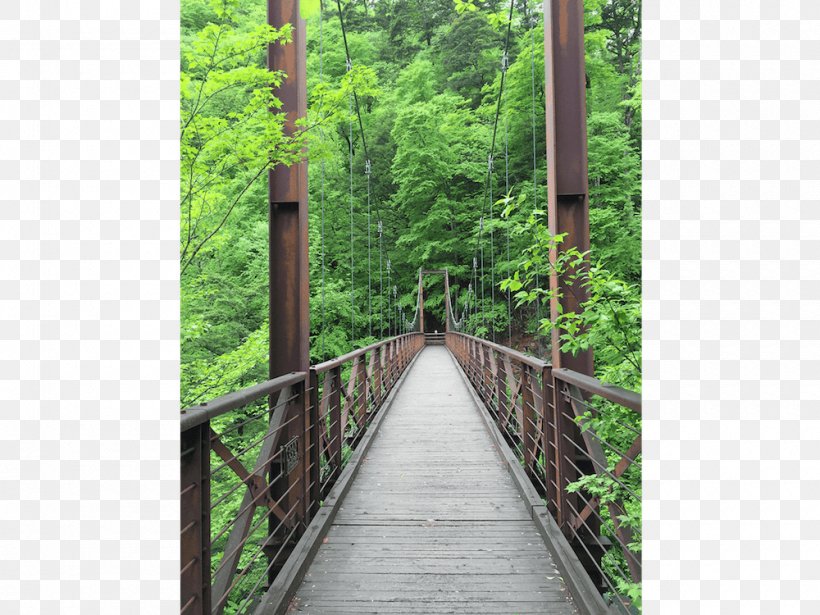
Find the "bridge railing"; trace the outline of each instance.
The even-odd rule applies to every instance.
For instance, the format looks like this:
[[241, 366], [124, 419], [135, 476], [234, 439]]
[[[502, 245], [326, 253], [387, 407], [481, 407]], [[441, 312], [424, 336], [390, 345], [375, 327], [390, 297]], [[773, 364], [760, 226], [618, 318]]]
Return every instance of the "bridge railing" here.
[[641, 583], [640, 528], [632, 521], [640, 519], [640, 509], [641, 399], [637, 394], [570, 370], [552, 368], [550, 364], [506, 347], [466, 334], [449, 332], [445, 341], [493, 418], [499, 430], [520, 461], [527, 476], [583, 564], [603, 594], [610, 598], [619, 611], [628, 612]]
[[325, 427], [319, 435], [320, 473], [320, 492], [323, 498], [327, 495], [344, 467], [349, 455], [361, 438], [373, 413], [379, 409], [410, 361], [424, 345], [424, 336], [420, 333], [411, 333], [382, 341], [312, 367], [311, 372], [316, 382], [319, 423]]
[[181, 411], [181, 613], [195, 614], [245, 613], [251, 611], [284, 564], [295, 545], [335, 483], [355, 447], [407, 365], [424, 344], [423, 335], [414, 333], [391, 338], [310, 368], [309, 372], [294, 372]]

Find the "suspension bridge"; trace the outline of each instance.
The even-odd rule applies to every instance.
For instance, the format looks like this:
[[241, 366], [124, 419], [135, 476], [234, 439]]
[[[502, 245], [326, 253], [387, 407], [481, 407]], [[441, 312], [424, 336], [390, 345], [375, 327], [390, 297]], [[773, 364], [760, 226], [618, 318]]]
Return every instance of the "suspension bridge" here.
[[[638, 530], [624, 523], [625, 511], [641, 502], [623, 477], [640, 469], [641, 432], [624, 423], [628, 438], [614, 442], [596, 430], [596, 418], [605, 412], [621, 417], [642, 414], [639, 395], [594, 379], [591, 352], [562, 353], [554, 330], [549, 362], [466, 332], [466, 315], [479, 310], [477, 294], [484, 291], [483, 217], [492, 215], [492, 171], [513, 6], [511, 2], [487, 178], [489, 196], [482, 211], [472, 278], [460, 315], [455, 311], [449, 270], [418, 270], [414, 317], [397, 312], [395, 335], [316, 365], [309, 365], [307, 163], [276, 167], [269, 173], [270, 380], [185, 409], [181, 414], [181, 612], [189, 614], [278, 613], [637, 613], [628, 588], [641, 582]], [[552, 233], [566, 233], [565, 243], [586, 252], [589, 242], [582, 0], [544, 0], [545, 86], [547, 118], [548, 212]], [[292, 132], [306, 111], [305, 28], [297, 0], [268, 3], [270, 25], [294, 24], [292, 43], [269, 47], [268, 66], [289, 76], [278, 92]], [[549, 288], [576, 287], [553, 297], [550, 313], [579, 309], [585, 289], [552, 268]], [[444, 281], [445, 321], [441, 333], [424, 308], [425, 280], [431, 276]], [[368, 263], [370, 259], [370, 164], [368, 155]], [[365, 142], [357, 97], [351, 101]], [[490, 264], [489, 293], [495, 293], [494, 267]], [[376, 213], [381, 260], [381, 212]], [[342, 21], [348, 69], [352, 64]]]

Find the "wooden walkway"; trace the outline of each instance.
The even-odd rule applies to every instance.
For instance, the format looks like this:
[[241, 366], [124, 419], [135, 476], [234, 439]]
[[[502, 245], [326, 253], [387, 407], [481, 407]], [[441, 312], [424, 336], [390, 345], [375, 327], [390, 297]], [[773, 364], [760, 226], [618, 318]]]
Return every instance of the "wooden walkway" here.
[[422, 351], [398, 392], [326, 537], [309, 568], [288, 612], [313, 614], [490, 613], [511, 615], [521, 613], [568, 614], [576, 612], [555, 566], [494, 444], [450, 353], [444, 346], [428, 346]]

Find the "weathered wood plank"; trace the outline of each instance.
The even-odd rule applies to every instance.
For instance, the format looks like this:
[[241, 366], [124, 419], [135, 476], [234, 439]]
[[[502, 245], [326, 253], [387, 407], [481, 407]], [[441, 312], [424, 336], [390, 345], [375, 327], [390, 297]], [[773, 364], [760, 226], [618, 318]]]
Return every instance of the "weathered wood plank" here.
[[[315, 576], [325, 572], [331, 572], [345, 566], [353, 567], [362, 574], [376, 575], [389, 572], [395, 574], [472, 575], [476, 574], [499, 575], [520, 574], [538, 570], [546, 570], [550, 560], [539, 558], [530, 558], [522, 556], [514, 558], [496, 558], [489, 560], [479, 560], [472, 558], [435, 559], [431, 558], [419, 559], [387, 558], [357, 558], [353, 557], [332, 559], [323, 557], [320, 552], [310, 567]], [[498, 590], [502, 590], [503, 586], [499, 583]]]
[[488, 575], [480, 574], [469, 576], [388, 573], [379, 575], [362, 575], [357, 572], [333, 572], [320, 575], [308, 573], [305, 578], [305, 587], [316, 592], [324, 591], [324, 584], [344, 584], [349, 591], [365, 588], [382, 589], [398, 588], [417, 589], [446, 590], [454, 592], [486, 590], [503, 579], [504, 586], [509, 590], [538, 591], [555, 589], [553, 575], [532, 574], [500, 575]]
[[563, 600], [563, 593], [557, 589], [530, 590], [524, 589], [498, 591], [483, 589], [469, 590], [456, 592], [448, 588], [434, 590], [424, 587], [413, 589], [402, 586], [352, 589], [348, 586], [337, 586], [322, 584], [323, 590], [305, 589], [300, 595], [306, 603], [338, 600], [339, 591], [344, 591], [346, 596], [345, 602], [356, 601], [368, 601], [400, 603], [434, 603], [496, 602], [508, 603], [558, 601]]

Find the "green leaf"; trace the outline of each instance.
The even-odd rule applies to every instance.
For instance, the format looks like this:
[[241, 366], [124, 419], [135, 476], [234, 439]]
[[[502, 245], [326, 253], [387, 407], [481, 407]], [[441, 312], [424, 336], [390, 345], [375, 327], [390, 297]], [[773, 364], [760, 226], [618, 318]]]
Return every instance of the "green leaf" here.
[[321, 7], [321, 0], [299, 0], [300, 6], [300, 16], [306, 20], [319, 12]]

